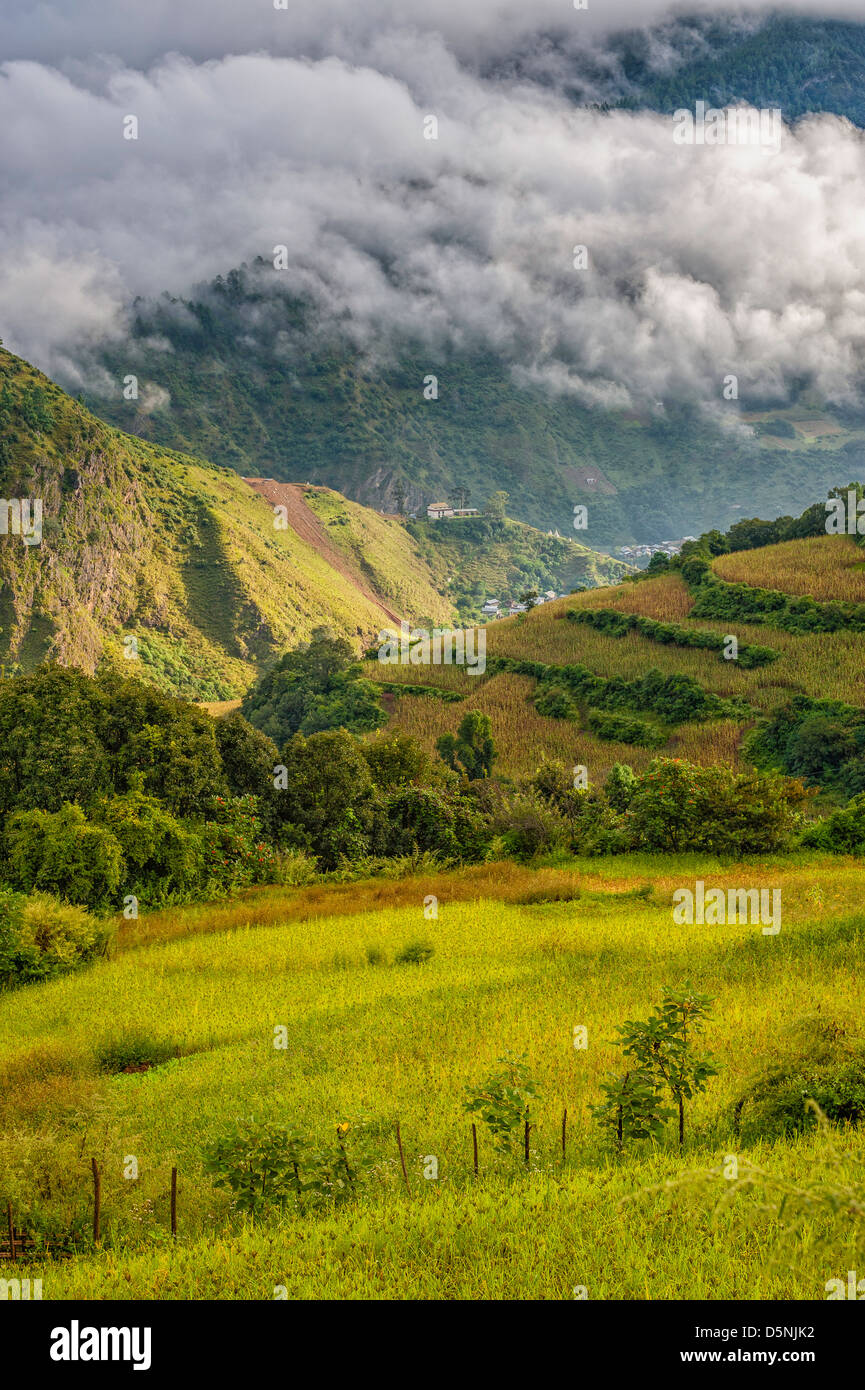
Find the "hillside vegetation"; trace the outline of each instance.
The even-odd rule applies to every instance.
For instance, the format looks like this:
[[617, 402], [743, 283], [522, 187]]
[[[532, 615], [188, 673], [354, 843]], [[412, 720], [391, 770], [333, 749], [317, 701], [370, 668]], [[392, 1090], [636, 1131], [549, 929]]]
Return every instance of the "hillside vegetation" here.
[[[678, 538], [714, 526], [727, 526], [752, 509], [773, 517], [789, 504], [802, 507], [862, 455], [862, 421], [834, 419], [812, 401], [799, 403], [780, 433], [762, 428], [778, 414], [747, 402], [763, 419], [753, 437], [740, 439], [686, 408], [669, 404], [664, 416], [589, 408], [575, 399], [516, 384], [506, 363], [490, 354], [435, 354], [410, 342], [393, 344], [392, 362], [373, 369], [338, 340], [322, 345], [313, 308], [289, 296], [272, 264], [260, 259], [200, 288], [190, 301], [170, 297], [135, 304], [129, 341], [106, 348], [99, 362], [116, 386], [87, 400], [98, 414], [147, 439], [211, 459], [243, 475], [324, 484], [365, 504], [394, 511], [400, 485], [412, 511], [445, 496], [457, 485], [467, 487], [471, 504], [482, 508], [492, 491], [509, 492], [513, 516], [540, 528], [573, 535], [573, 506], [589, 506], [589, 529], [579, 537], [595, 547]], [[140, 377], [146, 408], [122, 399], [121, 384], [131, 365]], [[424, 380], [430, 373], [438, 377], [438, 399], [424, 399]]]
[[[507, 575], [508, 540], [457, 539], [440, 549], [411, 535], [399, 518], [382, 517], [331, 492], [297, 488], [297, 507], [330, 543], [299, 521], [278, 527], [272, 505], [232, 471], [156, 446], [106, 425], [23, 361], [0, 349], [0, 496], [42, 500], [42, 543], [26, 547], [18, 535], [0, 536], [0, 659], [8, 668], [28, 672], [48, 658], [92, 672], [101, 666], [130, 667], [165, 691], [213, 702], [242, 695], [261, 664], [325, 626], [362, 648], [395, 617], [449, 619], [457, 602], [472, 601], [457, 581], [467, 551], [472, 554], [472, 584], [478, 592]], [[554, 542], [530, 528], [504, 522], [525, 565], [512, 562], [513, 581], [592, 582], [626, 568], [571, 541]]]
[[[369, 678], [388, 681], [391, 727], [415, 734], [430, 748], [443, 733], [454, 732], [467, 707], [488, 713], [501, 754], [501, 771], [517, 775], [531, 769], [533, 749], [588, 767], [592, 778], [602, 778], [617, 761], [644, 768], [653, 754], [649, 747], [598, 736], [591, 726], [592, 699], [583, 697], [568, 705], [543, 696], [552, 688], [573, 685], [575, 667], [622, 682], [641, 682], [650, 671], [692, 682], [691, 700], [695, 714], [706, 698], [737, 703], [739, 707], [698, 718], [659, 719], [649, 703], [622, 696], [629, 713], [660, 732], [664, 752], [703, 764], [718, 761], [738, 765], [743, 737], [758, 721], [797, 696], [838, 700], [850, 706], [863, 706], [863, 632], [857, 627], [829, 631], [791, 630], [759, 621], [693, 616], [701, 588], [687, 584], [682, 569], [672, 569], [640, 580], [578, 594], [540, 606], [525, 616], [497, 621], [486, 628], [487, 672], [480, 677], [457, 667], [366, 664]], [[768, 593], [817, 596], [823, 602], [853, 605], [851, 615], [863, 597], [863, 551], [850, 537], [822, 535], [716, 556], [711, 562], [713, 573]], [[654, 639], [635, 629], [620, 634], [611, 620], [606, 630], [575, 619], [604, 612], [654, 620], [663, 627]], [[735, 636], [744, 660], [728, 659], [711, 647], [683, 645], [685, 639], [723, 642], [728, 636]], [[463, 702], [400, 697], [399, 689], [420, 685], [441, 688]], [[767, 653], [763, 664], [745, 664], [749, 649]], [[740, 615], [745, 605], [737, 598], [730, 606]]]

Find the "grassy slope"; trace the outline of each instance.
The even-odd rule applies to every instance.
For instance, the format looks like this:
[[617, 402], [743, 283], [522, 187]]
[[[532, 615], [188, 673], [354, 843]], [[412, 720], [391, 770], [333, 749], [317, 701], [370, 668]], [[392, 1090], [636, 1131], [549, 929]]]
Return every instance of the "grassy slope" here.
[[[758, 712], [768, 712], [797, 692], [862, 705], [863, 636], [856, 633], [798, 635], [750, 624], [733, 625], [740, 642], [771, 646], [782, 654], [773, 664], [749, 671], [708, 651], [665, 646], [632, 632], [620, 640], [565, 620], [569, 608], [608, 607], [687, 625], [692, 599], [680, 576], [672, 574], [649, 580], [590, 591], [539, 607], [523, 619], [500, 620], [487, 627], [487, 654], [530, 659], [557, 665], [581, 663], [600, 675], [636, 679], [654, 666], [665, 673], [685, 673], [719, 697], [743, 696]], [[437, 685], [464, 695], [466, 704], [447, 704], [410, 697], [388, 700], [393, 725], [418, 734], [431, 749], [440, 733], [455, 730], [468, 707], [490, 714], [500, 754], [499, 770], [510, 775], [533, 771], [542, 753], [589, 766], [591, 780], [601, 779], [616, 761], [626, 761], [639, 770], [654, 756], [651, 751], [600, 739], [570, 722], [539, 717], [532, 703], [533, 679], [507, 674], [474, 678], [455, 668], [381, 666], [369, 663], [369, 675], [391, 681]], [[857, 597], [861, 583], [861, 553], [848, 538], [827, 536], [721, 557], [714, 566], [722, 576], [826, 598]], [[741, 736], [748, 723], [725, 722], [678, 726], [664, 752], [702, 762], [737, 762]], [[726, 635], [731, 624], [699, 619], [697, 627]]]
[[[642, 1195], [620, 1209], [619, 1198], [720, 1163], [729, 1152], [803, 1184], [817, 1179], [830, 1147], [821, 1137], [742, 1148], [732, 1137], [730, 1108], [754, 1070], [793, 1047], [792, 1026], [820, 1011], [857, 1031], [860, 1012], [855, 960], [863, 934], [860, 865], [811, 856], [725, 868], [708, 859], [637, 856], [539, 871], [504, 864], [402, 882], [261, 892], [233, 905], [172, 911], [133, 924], [125, 952], [83, 974], [0, 998], [3, 1195], [25, 1212], [48, 1177], [52, 1196], [34, 1199], [67, 1221], [88, 1212], [90, 1154], [103, 1168], [103, 1225], [109, 1249], [29, 1271], [44, 1280], [44, 1298], [270, 1298], [281, 1283], [292, 1297], [570, 1297], [573, 1285], [586, 1285], [589, 1298], [822, 1297], [825, 1280], [856, 1265], [852, 1236], [812, 1222], [808, 1239], [827, 1238], [825, 1250], [779, 1241], [778, 1226], [752, 1193], [740, 1192], [714, 1223], [709, 1209], [733, 1188], [715, 1179], [701, 1196]], [[707, 1043], [724, 1065], [721, 1074], [690, 1108], [685, 1154], [664, 1143], [612, 1163], [602, 1155], [587, 1108], [617, 1054], [608, 1041], [622, 1019], [643, 1016], [665, 985], [688, 979], [718, 997]], [[298, 1122], [326, 1141], [336, 1123], [363, 1111], [374, 1125], [383, 1166], [368, 1200], [333, 1217], [273, 1220], [246, 1231], [199, 1166], [202, 1146], [242, 1114]], [[474, 1181], [463, 1092], [506, 1048], [527, 1053], [543, 1090], [529, 1176], [518, 1161], [495, 1161], [481, 1125], [481, 1179]], [[679, 927], [671, 919], [671, 891], [698, 878], [710, 885], [781, 887], [784, 925], [776, 938], [750, 926]], [[100, 1045], [135, 1027], [179, 1047], [182, 1058], [147, 1074], [100, 1077], [93, 1058]], [[165, 1246], [168, 1175], [174, 1162], [180, 1170], [180, 1242], [175, 1252]], [[435, 956], [422, 968], [393, 964], [398, 948], [421, 935], [435, 944]], [[392, 1125], [400, 1121], [413, 1193], [404, 1194]], [[579, 901], [530, 906], [530, 900], [580, 887]], [[569, 1159], [560, 1165], [562, 1107], [569, 1113]], [[430, 891], [439, 898], [439, 920], [425, 921], [421, 905]], [[121, 1175], [126, 1155], [138, 1157], [141, 1177], [133, 1184]], [[424, 1155], [439, 1157], [439, 1180], [423, 1180]], [[571, 1045], [576, 1022], [588, 1027], [588, 1050]], [[273, 1049], [273, 1029], [288, 1025], [288, 1051]], [[627, 892], [652, 877], [655, 887], [645, 901]], [[366, 963], [371, 945], [384, 953], [382, 964]]]
[[[271, 508], [232, 471], [154, 446], [104, 424], [27, 364], [0, 349], [0, 387], [7, 407], [0, 423], [0, 475], [3, 497], [41, 497], [44, 513], [42, 545], [27, 547], [14, 535], [0, 541], [0, 658], [27, 670], [48, 657], [93, 672], [101, 662], [122, 662], [124, 635], [137, 637], [141, 674], [164, 688], [194, 698], [219, 701], [241, 694], [264, 659], [308, 637], [322, 623], [358, 643], [372, 638], [389, 619], [374, 593], [413, 619], [427, 615], [444, 622], [454, 611], [448, 568], [457, 562], [433, 552], [431, 564], [400, 521], [380, 516], [333, 493], [317, 494], [315, 503], [334, 541], [357, 561], [374, 592], [371, 598], [292, 529], [276, 530]], [[561, 572], [584, 569], [587, 579], [621, 567], [578, 546], [561, 541]], [[50, 415], [42, 426], [27, 423], [25, 400], [35, 390]], [[548, 539], [524, 527], [513, 527], [523, 545], [546, 546]], [[500, 550], [491, 546], [490, 565], [494, 576], [504, 567]], [[483, 569], [483, 546], [474, 561]]]

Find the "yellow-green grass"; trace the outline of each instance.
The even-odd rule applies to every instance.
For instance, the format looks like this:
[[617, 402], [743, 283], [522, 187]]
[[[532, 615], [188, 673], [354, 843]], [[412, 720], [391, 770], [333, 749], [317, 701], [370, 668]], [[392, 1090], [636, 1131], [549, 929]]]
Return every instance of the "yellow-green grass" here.
[[[456, 731], [468, 708], [489, 715], [497, 750], [496, 773], [516, 778], [534, 772], [544, 758], [587, 766], [591, 782], [601, 782], [615, 763], [628, 763], [637, 771], [643, 771], [659, 751], [599, 738], [569, 721], [540, 716], [532, 700], [537, 683], [531, 678], [505, 673], [483, 680], [475, 680], [464, 702], [445, 703], [434, 699], [413, 696], [385, 697], [391, 715], [385, 732], [398, 731], [414, 735], [431, 754], [441, 734]], [[704, 765], [720, 762], [739, 767], [739, 749], [745, 724], [728, 720], [711, 723], [689, 723], [678, 726], [663, 752]]]
[[861, 705], [865, 642], [861, 633], [847, 632], [797, 635], [759, 625], [698, 619], [690, 620], [698, 628], [723, 634], [733, 633], [741, 643], [771, 646], [782, 654], [770, 665], [749, 670], [708, 650], [661, 645], [633, 631], [618, 639], [566, 619], [565, 614], [572, 607], [615, 607], [667, 619], [667, 613], [650, 611], [651, 592], [656, 584], [662, 585], [658, 607], [665, 607], [671, 591], [668, 578], [574, 596], [536, 609], [520, 624], [508, 619], [488, 632], [487, 653], [559, 664], [582, 663], [597, 674], [634, 679], [654, 666], [667, 674], [677, 672], [694, 677], [704, 688], [722, 697], [742, 696], [758, 710], [769, 711], [798, 691], [816, 698], [834, 698]]
[[714, 572], [725, 581], [779, 590], [794, 595], [808, 595], [819, 601], [838, 599], [865, 603], [865, 551], [857, 545], [852, 537], [827, 535], [792, 540], [752, 551], [742, 551], [720, 556], [713, 563]]
[[[824, 1283], [861, 1261], [861, 1226], [815, 1217], [801, 1238], [784, 1239], [760, 1192], [742, 1192], [713, 1220], [714, 1202], [732, 1190], [721, 1176], [679, 1205], [669, 1194], [640, 1190], [719, 1165], [730, 1152], [801, 1185], [814, 1183], [830, 1149], [824, 1135], [743, 1148], [734, 1142], [730, 1110], [754, 1069], [786, 1055], [796, 1021], [820, 1016], [861, 1027], [862, 866], [812, 855], [726, 867], [709, 858], [633, 856], [563, 865], [561, 882], [583, 890], [575, 901], [531, 905], [499, 902], [490, 883], [475, 901], [451, 899], [442, 875], [437, 921], [423, 916], [428, 879], [416, 881], [416, 902], [298, 920], [291, 910], [299, 895], [271, 889], [286, 911], [266, 926], [246, 926], [247, 902], [215, 934], [201, 935], [201, 908], [189, 910], [190, 934], [132, 949], [77, 975], [1, 997], [2, 1076], [0, 1088], [0, 1193], [24, 1213], [34, 1200], [66, 1221], [87, 1213], [90, 1156], [102, 1166], [104, 1251], [21, 1267], [20, 1274], [43, 1278], [43, 1298], [270, 1298], [279, 1284], [293, 1297], [567, 1297], [582, 1284], [593, 1298], [824, 1297]], [[619, 1022], [646, 1014], [666, 986], [687, 980], [718, 997], [707, 1040], [724, 1070], [688, 1108], [687, 1149], [645, 1144], [618, 1162], [603, 1155], [587, 1109], [618, 1055], [610, 1040]], [[368, 1196], [327, 1218], [291, 1215], [246, 1228], [201, 1168], [202, 1147], [242, 1115], [299, 1123], [325, 1142], [337, 1123], [364, 1113], [376, 1129], [381, 1165]], [[529, 1175], [518, 1160], [496, 1160], [481, 1125], [481, 1177], [475, 1182], [463, 1095], [507, 1049], [527, 1054], [541, 1086]], [[676, 926], [670, 894], [700, 878], [708, 885], [781, 888], [784, 919], [778, 936], [764, 936], [759, 926]], [[105, 1078], [94, 1059], [99, 1047], [136, 1028], [181, 1049], [180, 1059], [147, 1073]], [[180, 1240], [175, 1250], [165, 1241], [168, 1179], [173, 1163], [180, 1169]], [[401, 946], [418, 937], [431, 941], [436, 953], [422, 967], [394, 963]], [[393, 1130], [400, 1121], [412, 1191], [404, 1193]], [[560, 1126], [564, 1106], [569, 1116], [568, 1158], [560, 1162]], [[138, 1182], [122, 1177], [130, 1154], [139, 1160]], [[288, 1028], [288, 1050], [273, 1048], [274, 1028]], [[427, 1155], [438, 1158], [438, 1180], [422, 1177]], [[586, 1050], [572, 1046], [577, 1023], [589, 1030]], [[654, 887], [645, 900], [627, 892], [649, 879]], [[853, 1152], [856, 1134], [839, 1135], [840, 1150]], [[545, 869], [538, 897], [553, 887]]]

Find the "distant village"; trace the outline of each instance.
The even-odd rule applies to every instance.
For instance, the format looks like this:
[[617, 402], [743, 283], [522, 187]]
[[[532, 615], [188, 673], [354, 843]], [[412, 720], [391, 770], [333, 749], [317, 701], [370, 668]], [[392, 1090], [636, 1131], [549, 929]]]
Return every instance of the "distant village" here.
[[697, 540], [695, 536], [686, 536], [677, 541], [663, 541], [659, 543], [634, 546], [621, 546], [615, 548], [614, 553], [632, 563], [644, 558], [649, 560], [655, 553], [663, 553], [669, 555], [678, 554], [685, 542]]

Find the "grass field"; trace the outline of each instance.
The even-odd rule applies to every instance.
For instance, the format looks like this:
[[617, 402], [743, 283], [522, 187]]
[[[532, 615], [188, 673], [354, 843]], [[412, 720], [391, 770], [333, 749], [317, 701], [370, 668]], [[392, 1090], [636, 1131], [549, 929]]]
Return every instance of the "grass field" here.
[[719, 577], [727, 581], [777, 589], [795, 595], [808, 595], [819, 601], [835, 599], [865, 602], [865, 554], [851, 536], [807, 537], [752, 551], [742, 551], [718, 557], [712, 566]]
[[[0, 1164], [3, 1192], [22, 1216], [39, 1210], [65, 1225], [88, 1221], [91, 1156], [103, 1169], [103, 1248], [80, 1253], [18, 1270], [43, 1279], [43, 1298], [271, 1298], [279, 1285], [293, 1298], [566, 1298], [582, 1285], [590, 1298], [823, 1298], [824, 1283], [864, 1259], [862, 1217], [816, 1208], [790, 1231], [771, 1208], [786, 1182], [814, 1194], [856, 1183], [856, 1132], [736, 1146], [731, 1107], [755, 1069], [784, 1056], [816, 1016], [858, 1033], [862, 1022], [857, 957], [865, 934], [860, 863], [811, 855], [732, 866], [694, 857], [574, 861], [538, 870], [503, 864], [399, 880], [259, 891], [236, 903], [168, 911], [124, 925], [116, 955], [85, 972], [0, 997]], [[705, 1041], [722, 1064], [721, 1073], [689, 1108], [685, 1150], [645, 1141], [620, 1160], [606, 1154], [587, 1112], [606, 1070], [618, 1060], [610, 1038], [624, 1019], [645, 1016], [664, 988], [688, 980], [718, 998]], [[337, 1124], [367, 1117], [378, 1161], [367, 1191], [345, 1207], [318, 1215], [284, 1211], [250, 1225], [201, 1169], [202, 1148], [240, 1116], [297, 1123], [325, 1142]], [[475, 1179], [463, 1095], [506, 1049], [527, 1054], [541, 1089], [528, 1172], [521, 1158], [496, 1158], [481, 1124], [479, 1176]], [[671, 892], [699, 878], [709, 885], [781, 888], [784, 920], [778, 936], [763, 936], [759, 926], [682, 927], [671, 918]], [[176, 1059], [142, 1073], [102, 1076], [95, 1060], [104, 1047], [136, 1031], [177, 1050]], [[179, 1168], [179, 1239], [167, 1237], [169, 1172]], [[396, 963], [401, 947], [421, 938], [436, 950], [422, 966]], [[706, 1175], [737, 1153], [739, 1181]], [[406, 1192], [393, 1130], [400, 1121], [410, 1190]], [[571, 1037], [577, 1023], [588, 1029], [588, 1047], [575, 1051]], [[562, 1110], [568, 1108], [567, 1154], [561, 1155]], [[423, 915], [430, 893], [439, 900], [436, 921]], [[272, 1046], [279, 1025], [288, 1029], [287, 1050]], [[430, 1155], [438, 1160], [438, 1179], [423, 1178]], [[138, 1180], [123, 1177], [131, 1155], [138, 1161]], [[750, 1182], [750, 1164], [770, 1175]]]
[[[692, 677], [707, 691], [724, 699], [745, 699], [756, 715], [769, 714], [796, 694], [863, 704], [863, 639], [860, 633], [846, 631], [800, 635], [760, 625], [689, 618], [694, 598], [677, 572], [650, 579], [581, 592], [540, 606], [521, 618], [496, 620], [485, 627], [486, 658], [509, 657], [558, 665], [581, 664], [599, 676], [637, 679], [651, 669]], [[367, 664], [364, 671], [370, 678], [408, 686], [430, 686], [463, 696], [464, 703], [443, 703], [411, 696], [385, 698], [391, 727], [414, 734], [432, 751], [440, 734], [455, 731], [467, 708], [489, 714], [498, 750], [498, 774], [515, 777], [534, 771], [543, 756], [588, 766], [592, 780], [600, 780], [615, 762], [625, 762], [642, 771], [653, 754], [639, 747], [602, 740], [572, 722], [539, 716], [532, 702], [537, 683], [531, 678], [508, 674], [468, 675], [462, 667]], [[865, 598], [865, 570], [861, 550], [849, 538], [825, 536], [719, 557], [714, 568], [724, 578], [824, 598]], [[742, 644], [772, 647], [779, 657], [769, 665], [748, 669], [709, 650], [666, 645], [634, 631], [618, 638], [567, 619], [569, 610], [611, 608], [726, 636], [732, 630]], [[664, 752], [703, 764], [718, 761], [740, 767], [742, 738], [755, 719], [682, 725], [672, 731]]]

